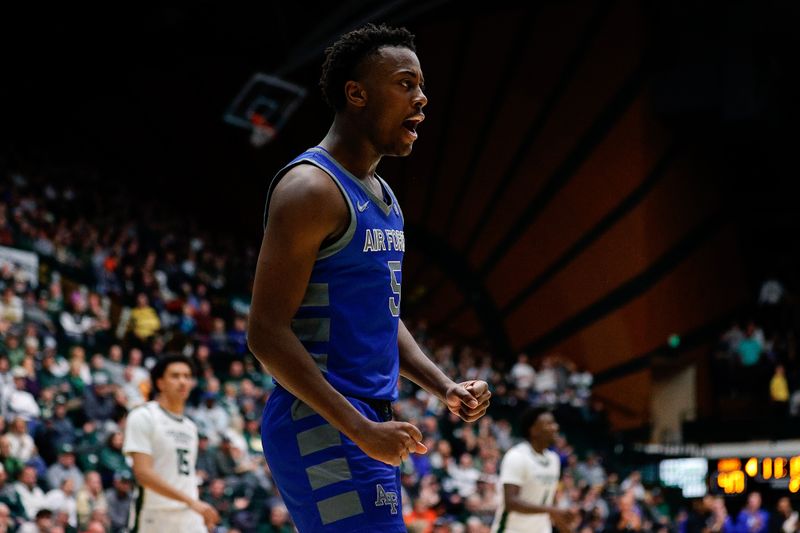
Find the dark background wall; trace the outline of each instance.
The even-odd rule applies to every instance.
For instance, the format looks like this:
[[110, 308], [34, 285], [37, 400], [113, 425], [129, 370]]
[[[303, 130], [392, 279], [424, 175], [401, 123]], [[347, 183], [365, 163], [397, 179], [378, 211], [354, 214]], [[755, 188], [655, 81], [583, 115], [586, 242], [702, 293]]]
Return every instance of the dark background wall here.
[[[535, 356], [563, 352], [599, 376], [597, 394], [618, 408], [612, 412], [619, 427], [646, 423], [652, 371], [648, 364], [673, 332], [684, 337], [679, 353], [702, 357], [720, 329], [752, 299], [759, 282], [773, 270], [792, 287], [799, 270], [793, 254], [798, 219], [795, 197], [787, 194], [789, 180], [796, 175], [794, 128], [797, 121], [797, 75], [792, 51], [797, 7], [793, 2], [647, 2], [571, 0], [528, 3], [500, 2], [469, 8], [454, 2], [393, 3], [393, 10], [372, 2], [351, 2], [348, 12], [303, 4], [267, 2], [247, 13], [213, 5], [100, 14], [64, 5], [53, 12], [15, 12], [3, 17], [6, 55], [0, 137], [8, 165], [84, 167], [105, 183], [123, 183], [142, 198], [158, 198], [170, 209], [257, 248], [266, 183], [282, 164], [324, 135], [331, 118], [315, 91], [323, 45], [340, 32], [368, 18], [406, 25], [416, 33], [430, 101], [413, 155], [406, 159], [385, 161], [380, 170], [399, 194], [406, 215], [409, 250], [404, 269], [404, 315], [411, 320], [425, 319], [436, 335], [485, 347], [501, 362], [526, 349]], [[221, 117], [239, 89], [254, 71], [277, 72], [311, 92], [276, 141], [259, 151], [248, 144], [246, 133], [224, 124]]]

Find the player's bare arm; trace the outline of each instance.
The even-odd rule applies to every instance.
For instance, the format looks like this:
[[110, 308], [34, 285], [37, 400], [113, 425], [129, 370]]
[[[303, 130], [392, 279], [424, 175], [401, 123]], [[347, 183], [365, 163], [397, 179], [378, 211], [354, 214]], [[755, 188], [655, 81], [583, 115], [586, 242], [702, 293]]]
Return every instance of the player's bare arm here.
[[398, 340], [401, 374], [437, 397], [446, 404], [449, 410], [467, 422], [475, 421], [485, 414], [489, 405], [491, 394], [485, 381], [473, 380], [460, 383], [455, 383], [449, 378], [423, 353], [401, 319], [398, 329]]
[[142, 487], [155, 492], [165, 497], [184, 503], [202, 516], [206, 526], [211, 527], [219, 522], [219, 516], [216, 510], [205, 502], [193, 498], [174, 488], [161, 477], [155, 470], [153, 466], [153, 458], [148, 454], [137, 452], [131, 452], [131, 456], [133, 460], [133, 469], [134, 475], [137, 481]]
[[572, 510], [566, 509], [560, 509], [552, 506], [538, 505], [527, 502], [520, 498], [520, 486], [513, 484], [505, 483], [503, 486], [504, 494], [505, 510], [510, 511], [528, 514], [546, 513], [549, 514], [554, 526], [561, 531], [569, 531], [576, 515]]
[[317, 254], [323, 243], [342, 234], [349, 223], [349, 212], [339, 189], [326, 173], [310, 165], [300, 165], [289, 171], [277, 185], [270, 201], [266, 228], [256, 270], [248, 329], [248, 341], [250, 350], [284, 388], [308, 405], [349, 438], [371, 457], [395, 465], [410, 452], [417, 452], [421, 434], [413, 425], [401, 422], [375, 423], [364, 417], [337, 391], [327, 382], [309, 354], [291, 329], [291, 321], [302, 302]]

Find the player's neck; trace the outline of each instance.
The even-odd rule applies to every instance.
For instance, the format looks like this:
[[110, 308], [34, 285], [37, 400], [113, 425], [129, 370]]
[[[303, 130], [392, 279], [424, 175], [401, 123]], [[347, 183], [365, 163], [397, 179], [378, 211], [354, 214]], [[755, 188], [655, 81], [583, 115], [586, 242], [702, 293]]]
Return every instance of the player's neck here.
[[359, 129], [342, 118], [337, 117], [326, 136], [319, 144], [332, 155], [334, 159], [358, 179], [368, 180], [374, 177], [378, 165], [382, 157], [362, 135]]
[[175, 415], [179, 416], [183, 416], [184, 412], [185, 403], [180, 400], [171, 400], [167, 398], [163, 395], [159, 395], [157, 402], [163, 409]]
[[542, 454], [548, 448], [548, 444], [538, 441], [529, 441], [529, 442], [531, 446], [537, 453]]

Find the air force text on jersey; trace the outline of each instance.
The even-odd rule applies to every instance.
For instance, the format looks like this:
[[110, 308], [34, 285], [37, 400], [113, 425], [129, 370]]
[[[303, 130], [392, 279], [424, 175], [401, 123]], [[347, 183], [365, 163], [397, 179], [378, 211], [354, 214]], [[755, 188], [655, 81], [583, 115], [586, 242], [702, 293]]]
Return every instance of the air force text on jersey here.
[[375, 228], [371, 229], [367, 228], [365, 232], [365, 237], [364, 241], [363, 252], [393, 251], [405, 252], [405, 245], [404, 232], [401, 230]]

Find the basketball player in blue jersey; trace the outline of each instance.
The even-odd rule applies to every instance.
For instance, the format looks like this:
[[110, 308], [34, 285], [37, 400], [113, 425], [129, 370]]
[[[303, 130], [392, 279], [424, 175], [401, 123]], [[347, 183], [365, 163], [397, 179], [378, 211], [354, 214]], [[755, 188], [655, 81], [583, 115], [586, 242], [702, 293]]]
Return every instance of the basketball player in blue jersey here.
[[403, 214], [391, 189], [375, 172], [382, 156], [406, 156], [411, 152], [427, 100], [423, 90], [424, 81], [411, 34], [405, 29], [368, 25], [343, 36], [326, 51], [320, 86], [336, 117], [321, 143], [303, 153], [278, 173], [269, 187], [265, 217], [265, 231], [255, 277], [248, 331], [249, 348], [279, 383], [267, 403], [262, 422], [264, 452], [280, 492], [300, 533], [404, 532], [398, 465], [411, 453], [426, 453], [420, 431], [411, 424], [392, 420], [391, 401], [396, 399], [398, 376], [403, 375], [444, 401], [448, 409], [466, 421], [475, 421], [485, 413], [491, 396], [484, 381], [454, 383], [424, 355], [400, 319], [403, 253], [405, 249]]

